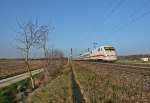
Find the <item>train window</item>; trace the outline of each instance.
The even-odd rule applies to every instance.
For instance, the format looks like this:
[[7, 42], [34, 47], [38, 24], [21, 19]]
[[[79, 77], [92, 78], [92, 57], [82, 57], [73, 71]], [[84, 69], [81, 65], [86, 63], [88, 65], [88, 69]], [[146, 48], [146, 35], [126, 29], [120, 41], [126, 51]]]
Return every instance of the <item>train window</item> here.
[[105, 50], [114, 51], [116, 50], [112, 47], [104, 47]]
[[91, 53], [92, 55], [92, 50]]
[[101, 47], [101, 51], [104, 51], [102, 49]]
[[98, 48], [98, 52], [100, 52], [100, 48]]

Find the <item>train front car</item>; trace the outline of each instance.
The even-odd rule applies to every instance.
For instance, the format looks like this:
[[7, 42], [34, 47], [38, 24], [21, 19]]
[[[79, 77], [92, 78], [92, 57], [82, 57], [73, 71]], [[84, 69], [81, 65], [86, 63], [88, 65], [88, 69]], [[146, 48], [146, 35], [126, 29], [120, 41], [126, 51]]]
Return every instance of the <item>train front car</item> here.
[[94, 49], [90, 51], [80, 55], [80, 60], [84, 60], [87, 61], [85, 60], [98, 61], [106, 61], [113, 62], [117, 60], [117, 54], [115, 48], [111, 46], [99, 46], [101, 47], [94, 48]]
[[116, 49], [114, 47], [110, 46], [104, 46], [102, 47], [104, 52], [103, 51], [104, 55], [103, 59], [104, 61], [108, 61], [112, 62], [117, 60], [117, 56]]

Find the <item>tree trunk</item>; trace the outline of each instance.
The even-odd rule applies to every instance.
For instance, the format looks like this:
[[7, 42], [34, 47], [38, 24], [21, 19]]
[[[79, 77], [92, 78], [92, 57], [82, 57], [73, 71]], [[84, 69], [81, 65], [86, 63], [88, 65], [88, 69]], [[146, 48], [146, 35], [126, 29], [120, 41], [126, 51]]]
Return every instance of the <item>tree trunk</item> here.
[[25, 60], [25, 64], [26, 64], [29, 75], [31, 81], [32, 89], [36, 88], [35, 87], [34, 81], [31, 71], [28, 59], [28, 54], [30, 53], [27, 52]]
[[46, 61], [44, 62], [44, 66], [45, 78], [46, 84], [48, 81], [48, 75], [49, 77], [48, 67], [49, 63], [47, 51], [45, 47], [44, 48], [43, 46], [44, 54]]

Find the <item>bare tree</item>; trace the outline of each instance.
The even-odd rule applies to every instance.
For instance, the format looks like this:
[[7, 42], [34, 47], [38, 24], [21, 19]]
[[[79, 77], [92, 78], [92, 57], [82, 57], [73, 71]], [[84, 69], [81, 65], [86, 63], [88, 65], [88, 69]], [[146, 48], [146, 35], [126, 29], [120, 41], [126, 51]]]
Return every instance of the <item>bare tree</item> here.
[[44, 67], [45, 77], [45, 81], [48, 82], [48, 78], [49, 74], [48, 69], [49, 61], [50, 63], [48, 56], [48, 49], [47, 45], [49, 32], [50, 30], [49, 31], [49, 26], [47, 25], [41, 25], [39, 29], [40, 36], [38, 44], [39, 47], [43, 49], [44, 54], [44, 58], [46, 59], [44, 63]]
[[36, 45], [39, 41], [40, 36], [38, 22], [37, 24], [37, 19], [35, 22], [31, 21], [28, 21], [28, 22], [24, 24], [22, 23], [23, 24], [18, 23], [18, 24], [20, 31], [18, 32], [19, 34], [19, 39], [16, 40], [18, 40], [20, 44], [19, 43], [18, 49], [21, 50], [21, 51], [24, 55], [26, 67], [29, 73], [30, 78], [31, 80], [32, 88], [35, 88], [33, 77], [32, 75], [30, 66], [29, 61], [29, 57], [32, 47]]
[[61, 59], [65, 56], [64, 55], [62, 51], [58, 49], [54, 49], [53, 52], [54, 58], [57, 59]]
[[48, 54], [49, 59], [50, 57], [51, 62], [55, 63], [53, 64], [59, 63], [57, 62], [58, 60], [60, 64], [62, 62], [64, 58], [64, 54], [61, 50], [57, 49], [51, 49]]

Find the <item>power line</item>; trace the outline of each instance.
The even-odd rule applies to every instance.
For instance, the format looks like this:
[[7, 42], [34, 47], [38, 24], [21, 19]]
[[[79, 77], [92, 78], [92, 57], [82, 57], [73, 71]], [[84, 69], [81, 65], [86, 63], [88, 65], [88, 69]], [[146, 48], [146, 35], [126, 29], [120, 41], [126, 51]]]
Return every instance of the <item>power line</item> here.
[[145, 16], [150, 14], [150, 11], [148, 11], [139, 16], [133, 19], [132, 19], [131, 23], [135, 22], [140, 19], [144, 17]]
[[[146, 16], [145, 16], [150, 14], [150, 11], [145, 12], [138, 16], [136, 16], [139, 12], [137, 12], [137, 10], [141, 11], [142, 9], [146, 7], [146, 5], [148, 5], [149, 4], [149, 0], [147, 0], [146, 4], [144, 3], [143, 6], [140, 7], [133, 12], [134, 13], [130, 14], [129, 18], [130, 17], [130, 21], [127, 23], [121, 26], [119, 28], [115, 29], [115, 32], [117, 32], [124, 28], [128, 27], [130, 25], [138, 21], [139, 20]], [[132, 16], [132, 17], [131, 17]], [[136, 16], [136, 17], [135, 16]]]
[[106, 21], [108, 21], [108, 20], [112, 14], [118, 10], [121, 6], [122, 4], [123, 6], [123, 3], [127, 0], [119, 0], [117, 4], [116, 2], [116, 4], [110, 11], [108, 15], [106, 15], [104, 22], [105, 25]]
[[131, 21], [126, 24], [125, 24], [114, 30], [114, 32], [117, 32], [125, 28], [134, 23], [138, 21], [147, 15], [149, 15], [150, 13], [150, 11], [144, 13], [138, 17], [131, 20]]
[[135, 10], [134, 10], [132, 14], [130, 14], [131, 19], [133, 17], [141, 11], [149, 4], [149, 0], [146, 0], [144, 4], [140, 6]]
[[93, 42], [93, 48], [96, 48], [98, 44], [97, 42]]

